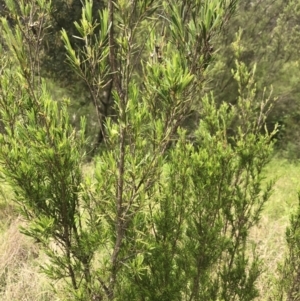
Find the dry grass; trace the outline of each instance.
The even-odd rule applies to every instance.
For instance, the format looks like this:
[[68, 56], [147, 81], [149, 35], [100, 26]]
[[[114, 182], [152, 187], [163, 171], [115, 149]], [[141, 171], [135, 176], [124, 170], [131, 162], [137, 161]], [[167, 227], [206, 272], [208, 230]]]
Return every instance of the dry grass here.
[[17, 219], [11, 223], [1, 237], [0, 242], [0, 300], [5, 301], [52, 301], [56, 300], [51, 290], [49, 283], [45, 276], [39, 273], [37, 264], [39, 255], [38, 247], [28, 238], [23, 235], [19, 232], [20, 220]]
[[298, 200], [298, 192], [300, 189], [300, 182], [298, 181], [300, 172], [300, 165], [276, 158], [269, 164], [266, 172], [266, 176], [268, 180], [273, 179], [277, 179], [274, 187], [272, 196], [264, 209], [262, 217], [258, 227], [253, 229], [250, 236], [251, 240], [257, 243], [257, 251], [262, 261], [262, 265], [263, 272], [257, 284], [260, 292], [260, 297], [257, 299], [261, 301], [277, 300], [273, 295], [276, 290], [278, 282], [278, 264], [283, 263], [286, 251], [285, 236], [286, 227], [289, 225], [289, 219], [292, 212], [297, 208]]

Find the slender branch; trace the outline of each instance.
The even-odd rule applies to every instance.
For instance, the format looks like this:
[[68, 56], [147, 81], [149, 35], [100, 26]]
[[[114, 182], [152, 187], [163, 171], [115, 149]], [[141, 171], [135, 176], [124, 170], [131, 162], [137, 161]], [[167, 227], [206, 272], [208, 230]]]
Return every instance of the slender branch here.
[[121, 97], [123, 93], [122, 92], [120, 80], [118, 73], [116, 61], [115, 49], [114, 32], [114, 5], [112, 0], [109, 0], [108, 3], [109, 19], [110, 29], [108, 34], [109, 52], [109, 61], [111, 70], [113, 77], [113, 82], [115, 86], [120, 97]]

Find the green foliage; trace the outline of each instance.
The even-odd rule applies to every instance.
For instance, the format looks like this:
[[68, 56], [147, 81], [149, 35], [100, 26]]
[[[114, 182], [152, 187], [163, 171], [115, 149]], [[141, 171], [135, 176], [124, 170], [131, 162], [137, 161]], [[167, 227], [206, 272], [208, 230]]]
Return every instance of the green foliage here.
[[[11, 61], [5, 56], [2, 62], [4, 67], [1, 76], [1, 94], [0, 109], [5, 131], [1, 136], [1, 155], [2, 174], [13, 188], [16, 200], [20, 205], [21, 212], [26, 219], [33, 222], [27, 227], [22, 229], [23, 233], [32, 237], [43, 246], [47, 248], [47, 252], [53, 264], [44, 267], [46, 273], [53, 278], [59, 278], [70, 277], [75, 287], [78, 275], [78, 265], [83, 267], [89, 264], [90, 256], [90, 249], [88, 256], [82, 246], [88, 245], [89, 241], [85, 234], [79, 201], [82, 178], [81, 165], [84, 139], [80, 133], [76, 133], [70, 125], [65, 102], [56, 102], [52, 100], [45, 90], [45, 86], [41, 86], [39, 91], [33, 91], [31, 81], [27, 81], [19, 66], [12, 64], [13, 68], [9, 69], [4, 60]], [[11, 32], [5, 32], [7, 40]], [[53, 240], [57, 246], [50, 245]], [[63, 251], [57, 253], [57, 248]]]
[[[214, 54], [210, 46], [211, 39], [219, 34], [234, 11], [236, 1], [196, 1], [192, 7], [188, 1], [135, 1], [130, 7], [126, 1], [108, 2], [108, 8], [98, 12], [99, 22], [93, 16], [92, 1], [85, 1], [81, 19], [74, 24], [78, 32], [75, 37], [85, 45], [80, 52], [72, 43], [67, 30], [61, 32], [69, 64], [88, 86], [96, 111], [103, 141], [102, 149], [94, 159], [94, 172], [92, 176], [83, 176], [82, 169], [86, 139], [84, 135], [85, 122], [83, 118], [78, 132], [70, 124], [66, 102], [51, 99], [39, 73], [38, 56], [28, 60], [30, 49], [38, 49], [39, 39], [33, 39], [27, 48], [21, 21], [12, 28], [2, 19], [2, 30], [5, 38], [6, 54], [2, 49], [4, 66], [1, 70], [0, 113], [4, 129], [1, 139], [0, 161], [3, 176], [13, 187], [16, 199], [29, 226], [21, 231], [37, 240], [49, 256], [49, 263], [43, 265], [42, 270], [52, 279], [66, 281], [66, 300], [254, 300], [257, 296], [256, 281], [261, 271], [254, 247], [252, 256], [247, 251], [248, 236], [251, 228], [258, 223], [262, 209], [270, 194], [271, 183], [262, 189], [262, 172], [272, 153], [272, 138], [276, 132], [263, 131], [267, 115], [272, 103], [269, 97], [258, 102], [253, 70], [249, 70], [235, 52], [236, 64], [232, 72], [237, 88], [237, 99], [234, 105], [223, 102], [217, 104], [212, 93], [205, 93], [204, 88], [209, 79], [208, 67]], [[184, 121], [194, 111], [199, 118], [193, 130], [185, 128]], [[114, 115], [106, 115], [98, 106], [110, 105], [112, 101]], [[103, 103], [100, 95], [108, 90], [107, 103]]]
[[264, 93], [264, 87], [273, 86], [273, 95], [278, 99], [267, 119], [267, 126], [270, 131], [277, 122], [280, 126], [280, 131], [277, 135], [277, 148], [283, 150], [282, 154], [294, 160], [298, 157], [299, 140], [297, 128], [299, 117], [299, 90], [297, 81], [299, 77], [298, 56], [299, 32], [297, 22], [299, 18], [299, 1], [267, 0], [265, 1], [239, 1], [237, 12], [226, 28], [224, 34], [212, 41], [218, 51], [210, 71], [213, 75], [211, 87], [215, 94], [216, 102], [221, 102], [225, 99], [232, 104], [236, 103], [237, 94], [236, 83], [230, 73], [230, 69], [234, 67], [234, 50], [231, 45], [235, 40], [235, 33], [241, 30], [240, 58], [248, 66], [256, 65], [257, 87], [257, 94], [261, 97]]

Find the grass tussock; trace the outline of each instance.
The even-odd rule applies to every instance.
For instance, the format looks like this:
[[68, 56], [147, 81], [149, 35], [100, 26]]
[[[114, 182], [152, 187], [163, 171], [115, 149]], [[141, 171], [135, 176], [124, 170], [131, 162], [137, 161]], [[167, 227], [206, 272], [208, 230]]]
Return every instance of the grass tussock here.
[[21, 223], [20, 219], [17, 219], [12, 222], [2, 234], [0, 240], [0, 301], [53, 301], [57, 300], [51, 290], [49, 282], [45, 276], [39, 273], [38, 260], [39, 262], [39, 251], [36, 244], [19, 232], [19, 227]]

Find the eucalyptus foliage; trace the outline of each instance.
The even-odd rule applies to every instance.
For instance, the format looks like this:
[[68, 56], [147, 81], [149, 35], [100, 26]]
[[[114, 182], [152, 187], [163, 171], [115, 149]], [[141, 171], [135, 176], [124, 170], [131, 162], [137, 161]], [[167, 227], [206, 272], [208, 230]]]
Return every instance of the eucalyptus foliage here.
[[[44, 249], [49, 259], [41, 268], [52, 280], [64, 280], [66, 291], [62, 300], [252, 300], [257, 297], [256, 281], [261, 272], [255, 250], [251, 254], [248, 237], [250, 229], [258, 223], [262, 209], [270, 194], [271, 184], [262, 189], [262, 172], [272, 153], [272, 134], [262, 130], [272, 102], [269, 98], [257, 100], [254, 70], [249, 70], [239, 59], [238, 42], [233, 45], [236, 55], [236, 64], [232, 74], [238, 85], [236, 105], [216, 105], [213, 94], [205, 92], [205, 87], [210, 78], [209, 66], [214, 54], [212, 40], [228, 22], [235, 9], [236, 1], [162, 1], [144, 0], [108, 2], [106, 9], [100, 10], [96, 19], [92, 2], [87, 0], [82, 10], [82, 18], [74, 24], [78, 32], [75, 37], [85, 45], [80, 52], [72, 45], [67, 30], [61, 32], [69, 66], [87, 85], [96, 107], [103, 140], [100, 153], [94, 158], [92, 175], [83, 174], [85, 136], [83, 119], [79, 132], [72, 128], [68, 117], [66, 101], [51, 99], [39, 73], [40, 40], [47, 29], [47, 19], [50, 9], [45, 2], [15, 2], [8, 0], [7, 4], [15, 18], [15, 26], [9, 26], [6, 19], [0, 19], [4, 45], [1, 50], [0, 109], [3, 132], [1, 136], [0, 163], [3, 176], [11, 185], [28, 226], [22, 229], [23, 233], [34, 238]], [[102, 109], [111, 102], [101, 102], [104, 91], [113, 100], [113, 115], [107, 115]], [[41, 25], [37, 35], [29, 32], [26, 16]], [[196, 124], [190, 127], [185, 124], [191, 114], [197, 115]], [[35, 56], [30, 56], [32, 49], [36, 49]], [[237, 130], [230, 134], [232, 126]]]

